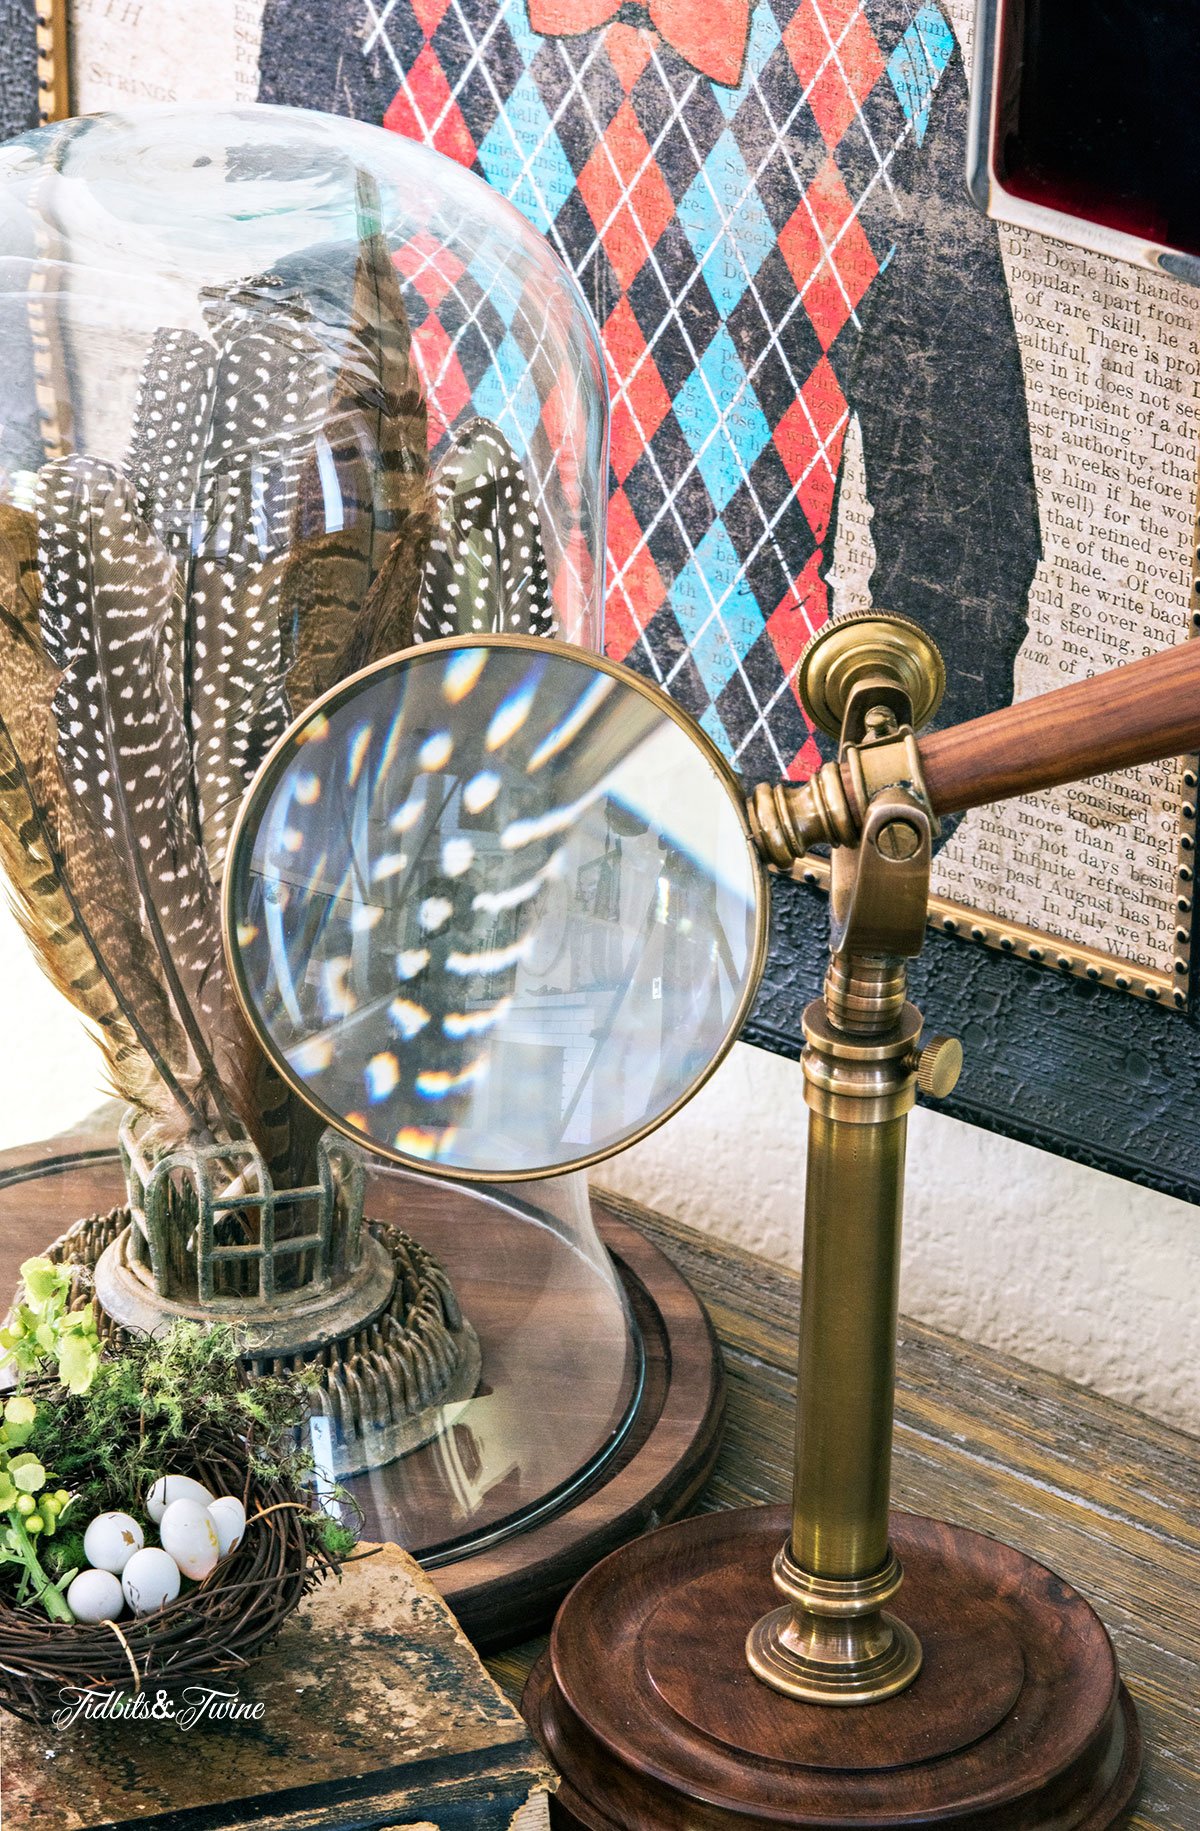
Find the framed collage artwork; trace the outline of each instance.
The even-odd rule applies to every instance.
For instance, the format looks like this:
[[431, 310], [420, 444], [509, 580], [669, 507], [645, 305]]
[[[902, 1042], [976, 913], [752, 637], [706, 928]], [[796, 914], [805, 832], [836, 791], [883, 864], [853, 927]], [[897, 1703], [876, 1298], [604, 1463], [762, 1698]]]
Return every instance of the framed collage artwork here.
[[[71, 13], [77, 111], [148, 99], [262, 100], [352, 115], [428, 143], [480, 173], [544, 231], [574, 274], [602, 331], [612, 401], [606, 648], [675, 696], [749, 781], [811, 774], [828, 747], [805, 723], [794, 685], [801, 649], [828, 618], [875, 603], [919, 620], [943, 647], [950, 681], [938, 722], [953, 724], [1187, 638], [1197, 621], [1195, 457], [1200, 391], [1200, 309], [1187, 285], [980, 215], [965, 189], [972, 46], [970, 0], [722, 0], [716, 6], [630, 8], [593, 0], [358, 0], [321, 14], [292, 0], [221, 0], [204, 22], [217, 89], [201, 97], [183, 81], [197, 50], [195, 17], [151, 15], [138, 1], [78, 0]], [[944, 828], [935, 864], [933, 934], [914, 978], [932, 1023], [963, 1035], [968, 1063], [948, 1111], [1188, 1198], [1200, 1194], [1200, 1145], [1187, 1103], [1200, 1061], [1190, 944], [1196, 767], [1185, 759], [980, 810]], [[748, 1038], [787, 1055], [801, 1048], [800, 1014], [819, 979], [825, 863], [814, 857], [796, 882], [777, 882], [771, 963]], [[479, 347], [521, 363], [520, 329], [482, 298], [456, 348], [439, 347], [430, 304], [439, 289], [472, 282], [431, 263], [404, 274], [419, 361], [445, 386], [459, 367], [465, 404]]]

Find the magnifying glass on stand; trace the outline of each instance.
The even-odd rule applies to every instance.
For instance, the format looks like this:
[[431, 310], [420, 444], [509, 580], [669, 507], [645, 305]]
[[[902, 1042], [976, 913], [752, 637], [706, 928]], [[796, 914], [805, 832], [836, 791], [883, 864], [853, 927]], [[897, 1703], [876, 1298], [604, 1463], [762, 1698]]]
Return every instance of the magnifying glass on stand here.
[[[225, 881], [225, 932], [231, 967], [249, 1019], [282, 1075], [333, 1127], [390, 1161], [461, 1180], [504, 1183], [597, 1163], [660, 1125], [700, 1088], [737, 1037], [767, 962], [768, 870], [796, 870], [815, 844], [831, 847], [831, 951], [825, 991], [805, 1013], [804, 1093], [810, 1109], [794, 1503], [789, 1519], [773, 1508], [703, 1516], [649, 1535], [604, 1560], [567, 1598], [525, 1708], [564, 1777], [559, 1822], [594, 1827], [972, 1823], [1003, 1831], [1045, 1822], [1070, 1831], [1110, 1824], [1130, 1796], [1140, 1762], [1137, 1723], [1103, 1627], [1084, 1600], [1031, 1560], [966, 1530], [889, 1511], [899, 1245], [907, 1116], [918, 1095], [950, 1092], [963, 1057], [951, 1038], [925, 1039], [905, 978], [925, 931], [932, 841], [940, 814], [1194, 748], [1200, 740], [1200, 646], [1188, 645], [939, 734], [916, 736], [938, 707], [945, 671], [931, 639], [907, 620], [869, 612], [828, 625], [805, 651], [798, 682], [809, 718], [840, 739], [839, 755], [806, 784], [764, 783], [749, 798], [697, 725], [630, 669], [533, 638], [499, 636], [423, 644], [339, 684], [292, 725], [264, 765], [239, 815]], [[606, 913], [605, 934], [563, 912], [587, 871]]]

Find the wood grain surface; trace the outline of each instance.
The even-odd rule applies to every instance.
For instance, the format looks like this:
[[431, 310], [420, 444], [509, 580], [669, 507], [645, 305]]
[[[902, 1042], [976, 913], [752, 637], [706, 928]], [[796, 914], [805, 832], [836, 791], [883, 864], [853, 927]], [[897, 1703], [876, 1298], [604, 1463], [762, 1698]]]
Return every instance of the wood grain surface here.
[[1124, 1821], [1140, 1768], [1140, 1735], [1105, 1629], [1086, 1600], [1049, 1570], [993, 1537], [907, 1513], [892, 1512], [890, 1538], [905, 1573], [897, 1605], [924, 1648], [925, 1662], [911, 1687], [871, 1706], [831, 1709], [785, 1697], [755, 1680], [745, 1660], [745, 1627], [778, 1604], [769, 1569], [791, 1521], [788, 1506], [729, 1509], [701, 1514], [639, 1539], [588, 1573], [559, 1612], [549, 1654], [536, 1664], [521, 1705], [527, 1722], [563, 1777], [550, 1817], [556, 1831], [739, 1831], [785, 1825], [815, 1831], [912, 1831], [935, 1824], [948, 1831], [1103, 1831]]
[[1186, 642], [1135, 662], [924, 737], [919, 746], [931, 803], [936, 813], [950, 813], [1169, 756], [1189, 754], [1200, 748], [1200, 643]]
[[[895, 1504], [986, 1532], [1047, 1563], [1092, 1601], [1112, 1635], [1124, 1676], [1137, 1703], [1145, 1740], [1144, 1774], [1127, 1824], [1135, 1831], [1200, 1831], [1200, 1441], [1065, 1381], [906, 1319], [901, 1328], [894, 1482]], [[725, 1353], [729, 1406], [723, 1450], [700, 1504], [706, 1509], [783, 1501], [790, 1490], [798, 1281], [796, 1275], [610, 1195], [605, 1204], [643, 1228], [675, 1261], [707, 1304]], [[490, 1661], [492, 1672], [516, 1699], [542, 1640]]]

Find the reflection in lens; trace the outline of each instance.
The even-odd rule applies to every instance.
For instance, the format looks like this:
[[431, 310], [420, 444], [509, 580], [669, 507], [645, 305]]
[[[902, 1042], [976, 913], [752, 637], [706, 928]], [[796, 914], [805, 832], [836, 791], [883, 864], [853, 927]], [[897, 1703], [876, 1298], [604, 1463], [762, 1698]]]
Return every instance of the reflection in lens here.
[[700, 743], [630, 676], [607, 674], [576, 653], [496, 640], [466, 647], [430, 647], [371, 671], [302, 720], [259, 780], [242, 822], [230, 876], [230, 933], [248, 1007], [270, 1048], [317, 1105], [393, 1156], [484, 1175], [528, 1175], [607, 1153], [666, 1113], [701, 1079], [732, 1036], [758, 963], [761, 888], [736, 791]]

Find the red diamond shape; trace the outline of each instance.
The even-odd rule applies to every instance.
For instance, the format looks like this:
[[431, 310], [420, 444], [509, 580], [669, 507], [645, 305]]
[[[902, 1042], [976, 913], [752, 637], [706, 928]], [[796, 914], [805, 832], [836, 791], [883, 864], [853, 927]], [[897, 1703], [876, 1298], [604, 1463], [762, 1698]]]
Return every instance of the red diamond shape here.
[[813, 552], [800, 575], [767, 621], [767, 628], [785, 674], [792, 676], [804, 648], [811, 637], [829, 618], [827, 587], [820, 571], [823, 557], [819, 549]]
[[809, 100], [811, 109], [827, 146], [832, 150], [838, 145], [862, 101], [874, 85], [885, 66], [874, 36], [860, 13], [855, 19], [813, 85]]
[[826, 357], [822, 356], [801, 388], [801, 396], [807, 408], [818, 438], [825, 444], [832, 438], [846, 411], [846, 401], [834, 370]]
[[394, 258], [399, 271], [408, 279], [432, 309], [436, 309], [464, 272], [464, 265], [444, 243], [422, 230], [400, 247]]
[[818, 445], [809, 414], [800, 400], [794, 400], [773, 432], [774, 442], [791, 480], [795, 485], [808, 472], [818, 452]]
[[567, 430], [573, 417], [573, 408], [568, 399], [571, 388], [570, 378], [559, 373], [543, 405], [541, 415], [542, 425], [552, 449], [556, 452], [567, 443]]
[[856, 113], [855, 100], [849, 92], [842, 71], [832, 58], [813, 84], [809, 98], [810, 107], [827, 147], [835, 149]]
[[798, 291], [803, 293], [823, 257], [819, 237], [806, 202], [802, 199], [779, 235], [779, 248], [793, 277]]
[[408, 0], [409, 7], [416, 18], [427, 40], [432, 39], [433, 35], [445, 14], [450, 0]]
[[606, 597], [606, 650], [615, 658], [622, 659], [632, 648], [666, 595], [662, 580], [643, 540], [642, 531], [624, 490], [618, 488], [610, 498], [608, 520], [609, 588]]
[[571, 534], [556, 570], [552, 588], [554, 607], [567, 640], [578, 641], [583, 640], [584, 632], [579, 620], [590, 612], [594, 598], [595, 570], [590, 550], [581, 530], [577, 528]]
[[803, 782], [811, 778], [820, 768], [824, 760], [814, 737], [810, 737], [792, 760], [786, 771], [786, 778], [791, 781]]
[[850, 314], [851, 307], [848, 303], [842, 288], [826, 263], [804, 291], [803, 302], [823, 348], [830, 349]]
[[[806, 308], [824, 348], [829, 348], [879, 270], [868, 240], [854, 212], [851, 200], [832, 160], [828, 159], [807, 190], [801, 208], [809, 213], [828, 252], [816, 264], [816, 271], [807, 282], [801, 280], [790, 260]], [[791, 232], [796, 257], [812, 254], [812, 242], [806, 239], [799, 210], [786, 227], [785, 234]]]
[[836, 43], [844, 32], [848, 22], [857, 14], [861, 15], [864, 0], [816, 0], [817, 7], [830, 36]]
[[428, 405], [429, 441], [432, 450], [471, 402], [471, 390], [448, 335], [440, 321], [431, 314], [413, 333], [413, 345], [416, 362], [423, 381]]
[[798, 494], [817, 539], [824, 537], [831, 509], [834, 481], [840, 460], [844, 432], [845, 400], [833, 369], [823, 356], [801, 388], [799, 399], [792, 403], [774, 431], [774, 441], [790, 478], [799, 486]]
[[631, 25], [618, 23], [610, 27], [604, 42], [604, 48], [621, 84], [624, 94], [628, 95], [653, 55], [653, 40], [650, 32]]
[[675, 210], [670, 191], [653, 157], [629, 100], [623, 103], [579, 175], [577, 184], [623, 290], [629, 287]]
[[610, 435], [610, 460], [617, 478], [623, 482], [669, 411], [671, 401], [653, 360], [646, 353], [645, 340], [627, 298], [621, 298], [603, 329], [603, 341], [614, 379]]
[[838, 56], [850, 88], [857, 100], [861, 102], [867, 97], [887, 67], [877, 40], [863, 12], [859, 10], [855, 13], [845, 34], [838, 43]]
[[427, 43], [409, 72], [405, 88], [397, 93], [385, 114], [383, 124], [388, 129], [430, 145], [466, 166], [472, 166], [476, 157], [476, 147], [463, 115], [452, 97], [447, 80], [433, 47]]
[[802, 85], [806, 90], [830, 53], [829, 38], [822, 25], [813, 0], [803, 0], [783, 33], [783, 40]]
[[797, 495], [815, 539], [820, 543], [827, 533], [832, 510], [837, 469], [840, 462], [842, 440], [840, 436], [835, 442], [836, 449], [830, 449], [816, 461], [798, 486]]
[[835, 52], [842, 53], [841, 39], [848, 21], [852, 19], [851, 34], [855, 32], [861, 17], [861, 0], [802, 0], [783, 33], [783, 40], [803, 88], [807, 89], [827, 61], [836, 69]]

